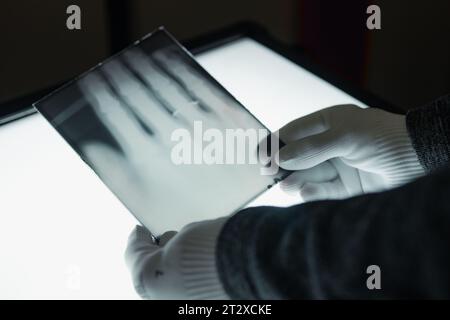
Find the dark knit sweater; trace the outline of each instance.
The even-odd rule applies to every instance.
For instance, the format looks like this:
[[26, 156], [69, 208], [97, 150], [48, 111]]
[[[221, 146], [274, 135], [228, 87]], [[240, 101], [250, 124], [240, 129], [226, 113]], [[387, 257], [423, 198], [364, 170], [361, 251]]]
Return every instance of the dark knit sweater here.
[[[274, 299], [421, 298], [450, 298], [450, 205], [448, 199], [450, 195], [450, 169], [446, 168], [450, 158], [450, 96], [439, 99], [428, 106], [409, 112], [407, 116], [407, 126], [420, 162], [430, 174], [400, 188], [380, 193], [364, 195], [344, 200], [311, 202], [287, 208], [263, 207], [245, 209], [232, 217], [222, 229], [217, 246], [216, 259], [220, 278], [228, 295], [236, 299]], [[381, 290], [368, 290], [366, 283], [368, 276], [367, 267], [371, 265], [378, 265], [381, 271]]]

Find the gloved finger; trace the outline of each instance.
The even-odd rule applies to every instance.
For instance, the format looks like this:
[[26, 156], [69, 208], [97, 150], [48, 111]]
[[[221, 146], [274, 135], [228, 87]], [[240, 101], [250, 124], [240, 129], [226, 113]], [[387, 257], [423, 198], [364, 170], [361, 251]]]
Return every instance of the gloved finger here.
[[326, 115], [329, 109], [324, 109], [294, 120], [290, 122], [281, 128], [278, 132], [278, 136], [284, 143], [288, 143], [294, 141], [313, 135], [320, 133], [328, 129], [328, 125], [326, 122]]
[[150, 242], [151, 244], [155, 244], [153, 235], [152, 234], [149, 230], [144, 227], [140, 225], [136, 225], [136, 226], [131, 233], [129, 237], [129, 242], [132, 241], [137, 241], [135, 240]]
[[334, 166], [328, 161], [327, 161], [309, 169], [296, 171], [280, 182], [281, 189], [287, 193], [298, 196], [299, 191], [305, 183], [312, 182], [326, 182], [334, 180], [338, 177], [338, 173]]
[[364, 193], [363, 186], [362, 188], [361, 182], [360, 171], [357, 169], [347, 164], [340, 158], [334, 158], [329, 161], [335, 168], [342, 182], [346, 189], [349, 196], [352, 196]]
[[280, 167], [286, 170], [303, 170], [313, 167], [330, 159], [338, 157], [344, 157], [351, 152], [351, 145], [347, 139], [341, 139], [342, 136], [331, 130], [327, 130], [327, 131], [302, 139], [290, 143], [279, 150], [278, 161]]
[[158, 242], [159, 246], [165, 246], [169, 240], [170, 241], [177, 233], [176, 231], [169, 231], [167, 232], [166, 232], [159, 237], [159, 241]]
[[141, 226], [136, 226], [129, 236], [128, 241], [127, 247], [125, 253], [125, 260], [130, 270], [134, 270], [138, 266], [139, 266], [141, 261], [144, 257], [148, 257], [153, 255], [159, 251], [161, 247], [157, 245], [152, 234], [145, 228]]
[[128, 238], [128, 248], [133, 247], [134, 247], [138, 244], [141, 244], [147, 247], [151, 247], [151, 248], [155, 247], [154, 250], [156, 250], [159, 248], [157, 242], [156, 244], [156, 239], [152, 234], [152, 233], [142, 226], [138, 225], [137, 225], [130, 234]]
[[345, 187], [342, 182], [339, 178], [332, 181], [319, 183], [309, 182], [304, 184], [304, 185], [300, 190], [300, 195], [304, 201], [328, 200], [333, 199], [340, 199], [348, 197], [348, 194]]
[[355, 108], [360, 109], [359, 107], [352, 105], [345, 104], [343, 105], [335, 105], [318, 111], [292, 121], [287, 124], [261, 141], [260, 145], [265, 146], [271, 144], [266, 141], [271, 139], [274, 135], [282, 142], [278, 145], [288, 144], [292, 142], [322, 133], [330, 129], [334, 118], [334, 113], [339, 112], [344, 112], [350, 109], [354, 109]]

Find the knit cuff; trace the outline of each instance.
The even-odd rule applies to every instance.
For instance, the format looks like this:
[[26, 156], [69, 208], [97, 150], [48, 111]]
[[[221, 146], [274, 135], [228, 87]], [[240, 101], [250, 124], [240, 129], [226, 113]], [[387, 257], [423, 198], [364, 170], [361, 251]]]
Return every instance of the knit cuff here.
[[450, 164], [450, 94], [438, 99], [426, 106], [409, 111], [406, 117], [407, 127], [419, 159], [424, 168], [429, 172], [434, 171]]
[[222, 218], [217, 220], [212, 221], [209, 226], [195, 229], [184, 242], [181, 252], [181, 272], [185, 288], [188, 296], [192, 299], [229, 299], [218, 276], [216, 260], [216, 249], [218, 236], [223, 226], [228, 218]]
[[392, 116], [389, 122], [385, 121], [378, 124], [379, 128], [375, 131], [380, 132], [374, 140], [377, 147], [377, 154], [376, 158], [377, 164], [390, 187], [395, 187], [400, 186], [417, 178], [424, 175], [425, 171], [419, 160], [418, 156], [414, 148], [406, 126], [405, 116], [401, 115]]

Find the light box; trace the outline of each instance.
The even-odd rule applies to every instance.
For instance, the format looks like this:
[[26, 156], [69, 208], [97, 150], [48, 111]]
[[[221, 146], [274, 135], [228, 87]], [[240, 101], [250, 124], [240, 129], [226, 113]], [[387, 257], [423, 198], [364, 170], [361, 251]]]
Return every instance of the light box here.
[[[0, 299], [137, 299], [123, 256], [129, 234], [136, 223], [135, 219], [70, 147], [40, 115], [35, 114], [0, 127], [0, 196]], [[361, 102], [250, 38], [242, 38], [198, 55], [199, 63], [264, 124], [272, 131], [296, 118], [335, 104], [352, 103], [364, 106]], [[251, 204], [285, 206], [300, 203], [300, 198], [285, 195], [276, 185]]]

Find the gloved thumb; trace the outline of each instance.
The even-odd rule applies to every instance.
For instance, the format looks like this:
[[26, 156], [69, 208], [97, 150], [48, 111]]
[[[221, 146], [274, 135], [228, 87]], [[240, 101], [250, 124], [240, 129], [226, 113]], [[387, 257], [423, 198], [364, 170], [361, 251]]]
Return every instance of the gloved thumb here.
[[345, 156], [349, 151], [348, 145], [331, 130], [328, 130], [321, 133], [297, 140], [289, 143], [280, 150], [278, 158], [279, 164], [280, 167], [286, 170], [303, 170], [311, 168], [328, 160], [337, 157]]

